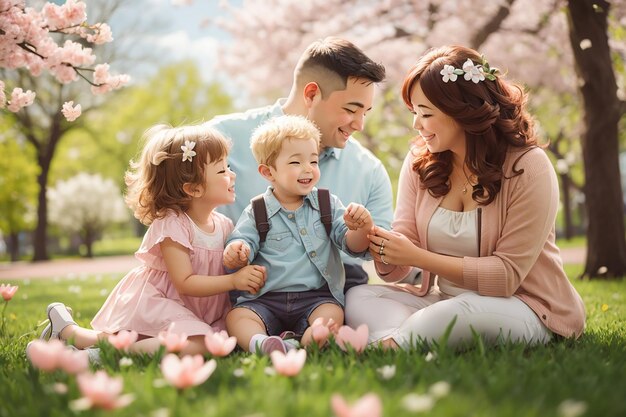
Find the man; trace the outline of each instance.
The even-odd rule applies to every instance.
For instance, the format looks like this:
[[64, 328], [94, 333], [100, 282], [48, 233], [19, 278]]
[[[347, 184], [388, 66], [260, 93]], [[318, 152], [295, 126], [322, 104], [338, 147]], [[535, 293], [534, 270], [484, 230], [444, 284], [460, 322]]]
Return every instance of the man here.
[[[294, 80], [288, 98], [278, 100], [275, 104], [241, 113], [219, 116], [207, 123], [232, 139], [233, 145], [229, 158], [231, 167], [238, 175], [236, 203], [218, 209], [235, 222], [253, 197], [264, 192], [268, 185], [266, 181], [257, 171], [257, 164], [250, 149], [249, 141], [254, 129], [272, 117], [284, 115], [301, 115], [314, 122], [321, 132], [321, 144], [319, 164], [321, 175], [318, 187], [328, 189], [346, 204], [353, 202], [362, 204], [369, 210], [376, 225], [389, 229], [393, 214], [391, 185], [388, 174], [380, 161], [351, 136], [352, 132], [363, 130], [365, 117], [371, 108], [377, 84], [385, 79], [385, 67], [369, 59], [358, 47], [343, 39], [331, 37], [312, 43], [303, 53], [294, 71]], [[354, 285], [367, 283], [368, 277], [362, 266], [362, 261], [342, 254], [346, 275], [346, 291]]]

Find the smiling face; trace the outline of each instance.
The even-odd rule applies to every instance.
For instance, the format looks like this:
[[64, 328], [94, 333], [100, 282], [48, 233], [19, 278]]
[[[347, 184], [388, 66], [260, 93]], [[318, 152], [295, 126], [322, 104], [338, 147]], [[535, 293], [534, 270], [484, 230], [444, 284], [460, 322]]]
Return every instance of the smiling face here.
[[327, 147], [344, 148], [348, 139], [353, 132], [363, 130], [365, 116], [372, 106], [375, 90], [375, 84], [367, 80], [354, 78], [348, 78], [345, 89], [333, 91], [323, 99], [320, 90], [309, 108], [307, 118], [317, 125], [321, 133], [321, 147]]
[[267, 179], [270, 180], [274, 188], [274, 195], [283, 205], [298, 204], [302, 201], [302, 197], [308, 194], [318, 182], [320, 177], [320, 173], [318, 163], [318, 145], [316, 139], [287, 139], [283, 143], [279, 154], [273, 166], [262, 165], [260, 170], [265, 170]]
[[206, 164], [205, 171], [205, 183], [203, 188], [204, 192], [200, 198], [208, 205], [215, 207], [225, 204], [232, 204], [235, 200], [235, 181], [236, 175], [228, 166], [226, 157], [217, 161]]
[[432, 153], [437, 153], [450, 150], [455, 154], [462, 157], [465, 155], [465, 146], [466, 138], [465, 133], [461, 126], [451, 117], [444, 113], [432, 104], [425, 95], [421, 87], [419, 81], [413, 88], [411, 95], [412, 110], [414, 114], [414, 119], [413, 126], [419, 133], [428, 149]]

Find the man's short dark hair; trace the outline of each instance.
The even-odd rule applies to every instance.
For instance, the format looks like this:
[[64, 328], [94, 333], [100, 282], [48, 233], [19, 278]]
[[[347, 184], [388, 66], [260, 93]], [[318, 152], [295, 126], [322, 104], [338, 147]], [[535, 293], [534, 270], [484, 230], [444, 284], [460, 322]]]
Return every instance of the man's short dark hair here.
[[347, 40], [335, 37], [329, 37], [313, 42], [305, 51], [301, 57], [297, 70], [301, 71], [316, 68], [320, 68], [339, 75], [345, 86], [349, 77], [364, 79], [374, 83], [382, 82], [385, 78], [385, 69], [383, 65], [375, 62], [368, 57], [364, 52], [355, 45]]

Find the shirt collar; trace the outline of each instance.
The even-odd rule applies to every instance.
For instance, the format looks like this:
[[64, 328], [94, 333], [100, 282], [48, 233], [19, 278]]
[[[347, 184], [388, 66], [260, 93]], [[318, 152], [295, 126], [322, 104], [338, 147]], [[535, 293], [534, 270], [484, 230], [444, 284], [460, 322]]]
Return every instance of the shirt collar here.
[[[328, 147], [323, 149], [320, 155], [320, 159], [322, 160], [332, 156], [339, 161], [343, 149], [337, 148]], [[269, 118], [277, 116], [281, 116], [285, 114], [282, 109], [287, 100], [286, 98], [279, 98], [271, 108]]]
[[[272, 191], [274, 187], [269, 186], [264, 194], [264, 198], [266, 203], [266, 207], [267, 213], [269, 218], [279, 212], [282, 208], [281, 203], [277, 200]], [[311, 192], [304, 197], [304, 204], [308, 203], [313, 208], [318, 211], [320, 210], [318, 201], [317, 196], [317, 188], [314, 187]]]
[[320, 156], [320, 160], [322, 160], [326, 159], [330, 157], [334, 157], [335, 159], [339, 160], [343, 149], [339, 148], [327, 147], [328, 148], [323, 148]]

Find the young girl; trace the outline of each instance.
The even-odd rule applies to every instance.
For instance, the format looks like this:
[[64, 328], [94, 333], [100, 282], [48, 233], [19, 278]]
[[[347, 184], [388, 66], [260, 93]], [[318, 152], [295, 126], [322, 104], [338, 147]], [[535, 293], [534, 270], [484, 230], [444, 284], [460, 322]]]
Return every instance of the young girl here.
[[221, 134], [210, 128], [200, 126], [172, 127], [158, 125], [148, 130], [145, 136], [146, 142], [139, 163], [132, 162], [125, 178], [128, 186], [127, 202], [141, 222], [150, 226], [136, 255], [142, 264], [128, 273], [117, 285], [91, 323], [93, 329], [80, 328], [73, 320], [69, 309], [61, 303], [50, 303], [47, 313], [50, 323], [41, 337], [71, 340], [75, 346], [82, 349], [122, 330], [136, 331], [141, 337], [130, 349], [136, 352], [155, 352], [160, 344], [156, 336], [165, 330], [188, 335], [189, 344], [180, 354], [206, 353], [204, 336], [208, 331], [225, 329], [225, 316], [231, 308], [227, 291], [238, 289], [255, 294], [265, 283], [265, 270], [262, 266], [251, 265], [229, 275], [224, 274], [222, 257], [225, 240], [233, 228], [232, 221], [213, 210], [218, 206], [235, 202], [235, 173], [228, 168], [227, 161], [229, 143]]

